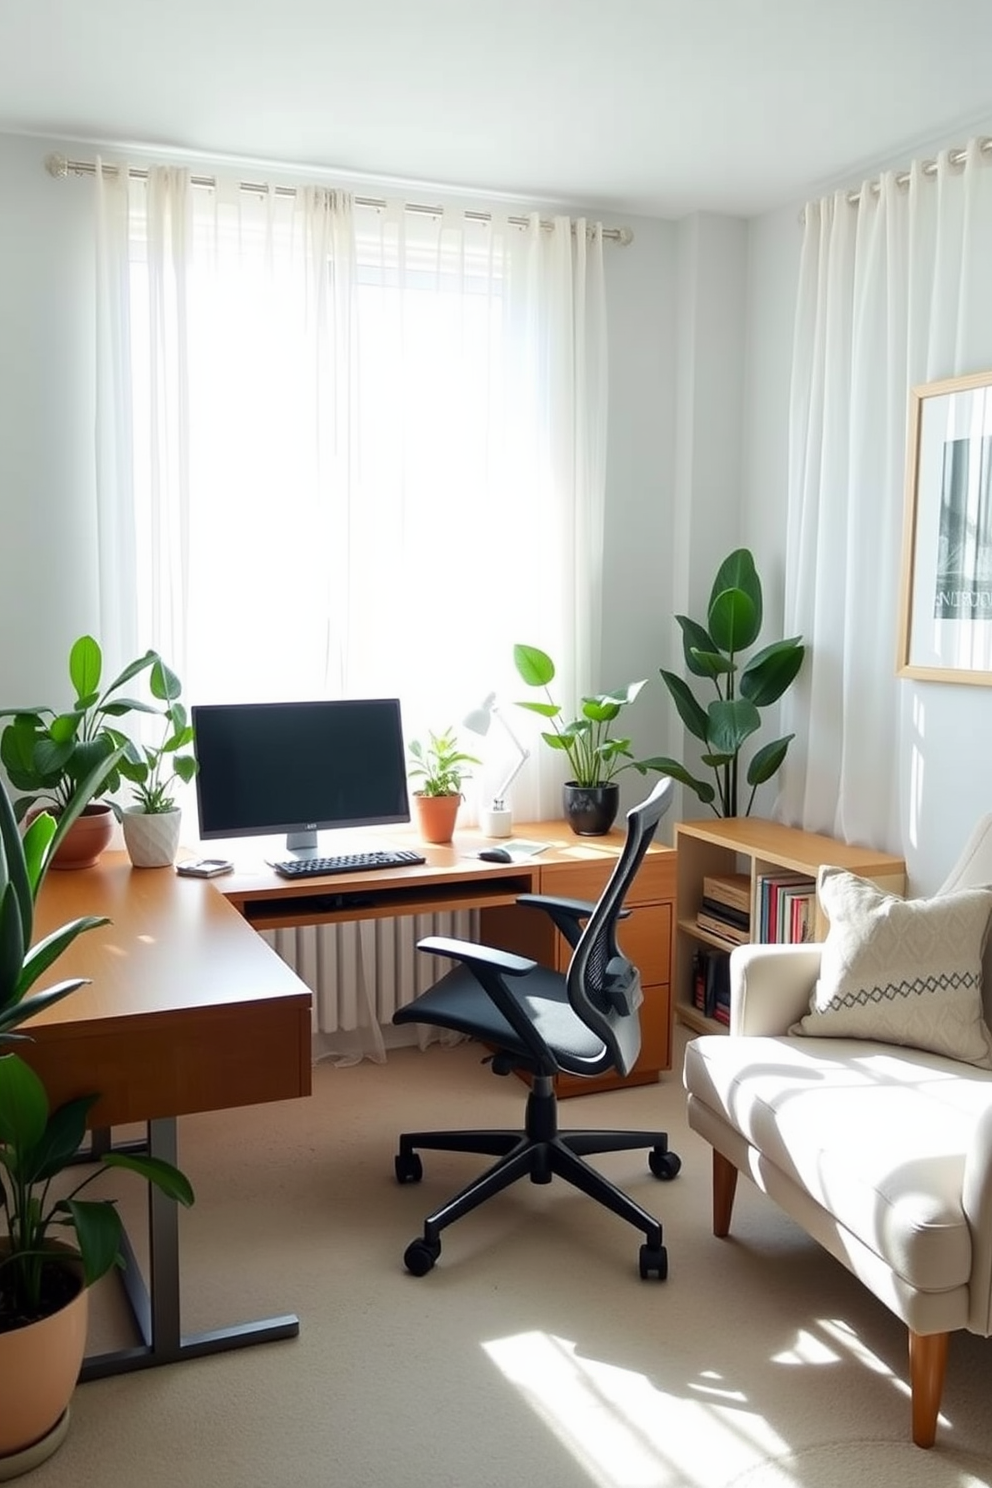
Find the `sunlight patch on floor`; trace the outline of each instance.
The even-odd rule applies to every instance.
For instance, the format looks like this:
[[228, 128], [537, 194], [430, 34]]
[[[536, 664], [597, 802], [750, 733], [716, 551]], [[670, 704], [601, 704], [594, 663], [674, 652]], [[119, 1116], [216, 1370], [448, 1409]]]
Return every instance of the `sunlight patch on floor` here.
[[484, 1351], [575, 1458], [597, 1488], [713, 1488], [752, 1464], [785, 1451], [787, 1446], [761, 1418], [748, 1410], [745, 1398], [711, 1373], [677, 1397], [664, 1393], [643, 1374], [579, 1355], [575, 1342], [537, 1331], [483, 1343]]

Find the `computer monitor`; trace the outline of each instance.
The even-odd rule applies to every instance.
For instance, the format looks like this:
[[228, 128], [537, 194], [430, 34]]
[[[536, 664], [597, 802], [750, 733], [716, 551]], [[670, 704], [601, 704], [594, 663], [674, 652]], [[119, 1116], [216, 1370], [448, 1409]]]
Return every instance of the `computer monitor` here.
[[400, 705], [397, 698], [296, 702], [193, 705], [191, 712], [198, 768], [196, 779], [200, 837], [207, 839], [286, 833], [286, 850], [304, 856], [318, 852], [317, 831], [407, 822], [410, 817]]

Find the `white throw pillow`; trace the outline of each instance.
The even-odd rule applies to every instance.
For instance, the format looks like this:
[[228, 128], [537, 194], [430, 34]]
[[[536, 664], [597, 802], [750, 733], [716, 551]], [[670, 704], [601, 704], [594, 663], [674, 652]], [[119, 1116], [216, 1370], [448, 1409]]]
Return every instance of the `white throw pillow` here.
[[819, 978], [810, 1001], [810, 1011], [790, 1029], [791, 1034], [859, 1038], [916, 1047], [984, 1068], [992, 1068], [992, 1036], [984, 1020], [981, 996], [982, 956], [992, 914], [992, 887], [976, 887], [917, 901], [898, 897], [849, 872], [825, 864], [818, 873], [817, 892], [830, 925], [822, 952]]

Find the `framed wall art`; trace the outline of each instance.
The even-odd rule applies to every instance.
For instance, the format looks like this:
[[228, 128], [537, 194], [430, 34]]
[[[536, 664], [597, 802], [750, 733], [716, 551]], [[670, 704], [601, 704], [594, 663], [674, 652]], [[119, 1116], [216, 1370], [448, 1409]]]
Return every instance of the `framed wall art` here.
[[932, 681], [992, 685], [992, 371], [988, 371], [918, 386], [911, 390], [897, 674]]

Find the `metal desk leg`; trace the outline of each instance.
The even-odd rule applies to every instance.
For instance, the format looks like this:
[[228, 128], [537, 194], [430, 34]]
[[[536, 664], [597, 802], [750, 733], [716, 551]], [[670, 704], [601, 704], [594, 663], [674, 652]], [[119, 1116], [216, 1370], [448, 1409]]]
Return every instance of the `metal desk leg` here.
[[[80, 1382], [294, 1336], [299, 1334], [299, 1318], [290, 1314], [185, 1336], [181, 1333], [178, 1211], [176, 1203], [149, 1183], [149, 1283], [146, 1289], [130, 1240], [124, 1235], [122, 1247], [125, 1263], [122, 1279], [143, 1344], [85, 1357], [80, 1374]], [[147, 1153], [175, 1164], [177, 1160], [176, 1118], [162, 1118], [147, 1123]]]

